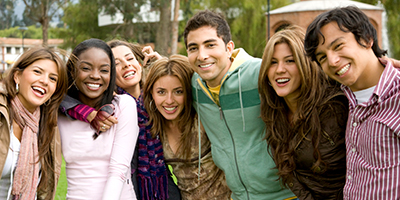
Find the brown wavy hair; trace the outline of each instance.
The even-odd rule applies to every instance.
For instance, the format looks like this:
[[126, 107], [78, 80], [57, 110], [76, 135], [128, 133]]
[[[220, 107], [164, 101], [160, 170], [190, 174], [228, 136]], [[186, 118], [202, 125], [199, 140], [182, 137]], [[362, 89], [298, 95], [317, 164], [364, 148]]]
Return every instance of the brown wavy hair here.
[[191, 146], [190, 145], [192, 129], [195, 123], [195, 117], [196, 113], [194, 108], [192, 105], [192, 97], [191, 78], [194, 73], [186, 56], [178, 55], [173, 55], [168, 58], [163, 58], [156, 61], [152, 67], [150, 68], [148, 76], [143, 88], [144, 105], [149, 115], [149, 124], [152, 124], [151, 132], [153, 137], [159, 134], [161, 139], [164, 132], [164, 128], [166, 125], [166, 120], [163, 116], [157, 109], [153, 100], [152, 93], [155, 82], [160, 78], [164, 76], [176, 76], [181, 82], [184, 93], [184, 107], [178, 117], [179, 120], [178, 125], [182, 135], [178, 149], [178, 152], [187, 160], [189, 159]]
[[[271, 148], [271, 153], [274, 160], [279, 171], [278, 174], [286, 186], [288, 176], [296, 169], [295, 158], [294, 159], [296, 145], [307, 135], [311, 135], [313, 148], [314, 148], [313, 155], [316, 161], [311, 168], [315, 172], [326, 167], [326, 163], [321, 159], [321, 155], [318, 146], [323, 132], [320, 121], [319, 115], [327, 102], [341, 93], [337, 83], [332, 81], [325, 75], [320, 67], [307, 56], [304, 47], [304, 31], [299, 27], [295, 26], [291, 26], [276, 33], [271, 37], [266, 46], [263, 55], [258, 84], [261, 102], [261, 117], [266, 125], [266, 139]], [[284, 99], [278, 96], [272, 86], [269, 85], [268, 73], [273, 55], [275, 45], [283, 43], [287, 44], [290, 48], [301, 78], [300, 90], [300, 94], [297, 98], [297, 108], [291, 121], [288, 117], [290, 111]]]
[[[67, 76], [67, 71], [65, 63], [55, 51], [42, 47], [37, 48], [33, 48], [22, 54], [18, 60], [14, 64], [6, 78], [4, 80], [6, 87], [8, 98], [8, 103], [10, 111], [10, 121], [12, 121], [13, 117], [16, 113], [13, 112], [11, 105], [11, 100], [14, 99], [17, 94], [16, 88], [16, 84], [14, 80], [14, 74], [17, 72], [22, 72], [29, 66], [36, 61], [41, 60], [47, 60], [54, 61], [57, 66], [58, 78], [55, 92], [48, 101], [40, 106], [41, 115], [40, 116], [38, 138], [38, 144], [39, 160], [44, 162], [41, 164], [42, 172], [42, 180], [46, 180], [49, 175], [47, 169], [54, 171], [53, 164], [55, 162], [52, 157], [51, 147], [51, 143], [54, 137], [55, 131], [57, 124], [58, 109], [67, 90], [68, 81]], [[40, 184], [39, 186], [47, 187], [47, 183], [45, 181], [44, 184]], [[67, 54], [61, 50], [58, 52], [63, 55]]]

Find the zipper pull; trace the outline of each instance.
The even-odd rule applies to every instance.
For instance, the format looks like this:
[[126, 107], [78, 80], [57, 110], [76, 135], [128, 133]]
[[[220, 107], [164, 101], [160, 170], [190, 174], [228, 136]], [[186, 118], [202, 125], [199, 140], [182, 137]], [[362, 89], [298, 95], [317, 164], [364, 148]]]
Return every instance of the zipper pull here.
[[223, 120], [223, 113], [221, 107], [219, 107], [220, 115], [220, 119]]

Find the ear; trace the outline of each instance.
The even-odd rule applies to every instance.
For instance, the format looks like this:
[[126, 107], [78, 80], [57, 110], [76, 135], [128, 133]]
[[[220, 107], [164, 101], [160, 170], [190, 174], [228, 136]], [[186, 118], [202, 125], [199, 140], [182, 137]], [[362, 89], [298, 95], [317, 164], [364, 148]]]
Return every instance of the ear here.
[[231, 57], [234, 49], [234, 43], [232, 40], [230, 41], [226, 44], [227, 54], [228, 52], [228, 57]]
[[14, 82], [17, 84], [21, 83], [20, 82], [20, 76], [21, 72], [20, 71], [16, 71], [14, 74]]

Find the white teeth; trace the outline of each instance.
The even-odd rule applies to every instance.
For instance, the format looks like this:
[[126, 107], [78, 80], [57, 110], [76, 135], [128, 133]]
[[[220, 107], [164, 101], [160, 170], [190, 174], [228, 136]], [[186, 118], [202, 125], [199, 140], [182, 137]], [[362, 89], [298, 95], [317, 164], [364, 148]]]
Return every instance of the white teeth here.
[[350, 64], [348, 64], [336, 73], [340, 76], [347, 72], [349, 70]]
[[205, 65], [200, 65], [201, 68], [206, 68], [212, 65], [213, 64], [209, 64]]
[[284, 79], [277, 79], [278, 84], [279, 83], [283, 83], [288, 81], [291, 79], [286, 78]]
[[163, 108], [169, 111], [173, 111], [176, 107], [165, 107]]
[[43, 95], [45, 92], [45, 90], [39, 87], [34, 87], [36, 86], [32, 87], [33, 89], [38, 91], [42, 93]]
[[125, 75], [124, 74], [124, 78], [128, 78], [127, 77], [135, 75], [137, 73], [134, 71], [132, 71], [130, 72]]
[[100, 85], [98, 84], [93, 84], [87, 83], [86, 85], [92, 88], [96, 89], [100, 87]]

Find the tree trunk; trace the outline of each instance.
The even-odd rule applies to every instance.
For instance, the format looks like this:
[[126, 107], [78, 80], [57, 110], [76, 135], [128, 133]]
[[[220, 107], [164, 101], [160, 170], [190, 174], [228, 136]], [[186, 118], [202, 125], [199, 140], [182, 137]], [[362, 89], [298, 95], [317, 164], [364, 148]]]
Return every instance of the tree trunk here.
[[171, 21], [171, 1], [169, 0], [161, 0], [160, 3], [160, 18], [156, 35], [156, 42], [155, 47], [156, 45], [156, 51], [157, 51], [162, 55], [169, 55], [169, 53], [168, 48], [171, 42], [170, 31], [171, 33], [171, 25], [170, 27]]
[[178, 47], [178, 43], [179, 25], [179, 14], [180, 4], [180, 0], [175, 0], [174, 12], [174, 16], [172, 24], [172, 32], [171, 49], [171, 54], [176, 54], [177, 52]]
[[41, 23], [42, 27], [42, 33], [43, 39], [42, 46], [44, 47], [48, 47], [48, 32], [49, 22], [49, 18], [47, 17], [43, 17], [43, 19]]

